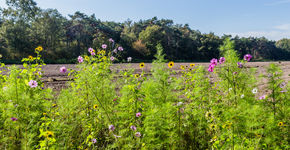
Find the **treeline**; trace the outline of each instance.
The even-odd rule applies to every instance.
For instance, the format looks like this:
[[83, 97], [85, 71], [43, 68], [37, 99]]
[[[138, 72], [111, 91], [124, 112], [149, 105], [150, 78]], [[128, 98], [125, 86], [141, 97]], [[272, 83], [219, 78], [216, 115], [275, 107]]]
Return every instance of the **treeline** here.
[[40, 9], [33, 0], [6, 0], [7, 8], [0, 8], [0, 54], [2, 54], [4, 60], [21, 60], [21, 58], [26, 57], [33, 54], [34, 48], [40, 45], [44, 47], [43, 55], [46, 62], [63, 63], [67, 63], [76, 62], [77, 55], [86, 54], [89, 47], [100, 48], [103, 43], [109, 43], [108, 39], [113, 38], [116, 44], [120, 45], [124, 48], [123, 61], [128, 57], [132, 57], [134, 61], [143, 61], [152, 59], [156, 51], [156, 44], [161, 43], [169, 60], [180, 61], [207, 61], [214, 57], [220, 57], [222, 50], [218, 49], [222, 44], [224, 39], [229, 37], [235, 41], [235, 48], [241, 56], [247, 53], [253, 54], [255, 60], [290, 60], [290, 39], [282, 39], [278, 41], [272, 41], [265, 38], [257, 38], [251, 37], [247, 38], [233, 37], [230, 35], [218, 36], [213, 33], [204, 34], [197, 30], [191, 29], [188, 24], [183, 25], [179, 24], [174, 24], [173, 20], [154, 18], [137, 22], [129, 20], [122, 23], [105, 21], [98, 19], [93, 15], [89, 16], [80, 12], [76, 12], [67, 18], [62, 15], [55, 9]]

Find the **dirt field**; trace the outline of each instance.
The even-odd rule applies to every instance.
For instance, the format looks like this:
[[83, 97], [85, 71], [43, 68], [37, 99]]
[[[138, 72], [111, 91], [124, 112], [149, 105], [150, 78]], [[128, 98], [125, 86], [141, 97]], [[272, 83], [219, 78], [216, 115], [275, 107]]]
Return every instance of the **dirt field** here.
[[[59, 69], [63, 66], [64, 66], [68, 69], [76, 69], [75, 65], [73, 64], [65, 64], [61, 65], [55, 64], [57, 65], [48, 65], [43, 68], [43, 69], [45, 73], [43, 76], [43, 80], [45, 84], [45, 87], [49, 87], [55, 90], [59, 90], [66, 87], [66, 84], [69, 79], [67, 76], [67, 72], [66, 74], [60, 73]], [[246, 67], [253, 67], [258, 68], [257, 71], [257, 76], [261, 74], [265, 74], [266, 72], [266, 68], [269, 64], [269, 62], [251, 62], [246, 64]], [[288, 82], [290, 81], [290, 61], [286, 61], [282, 62], [270, 62], [273, 63], [279, 64], [284, 73], [282, 78]], [[141, 72], [141, 69], [139, 69], [139, 63], [133, 63], [131, 64], [114, 64], [112, 68], [115, 70], [121, 70], [130, 68], [134, 68], [136, 69], [136, 73]], [[188, 66], [192, 63], [175, 63], [173, 69], [177, 71], [181, 70], [180, 67], [182, 65], [186, 66], [187, 65]], [[149, 73], [151, 68], [151, 64], [146, 62], [144, 70]], [[264, 78], [260, 84], [260, 88], [262, 88], [266, 85], [266, 81]], [[197, 65], [202, 65], [207, 66], [210, 64], [208, 63], [194, 63]]]

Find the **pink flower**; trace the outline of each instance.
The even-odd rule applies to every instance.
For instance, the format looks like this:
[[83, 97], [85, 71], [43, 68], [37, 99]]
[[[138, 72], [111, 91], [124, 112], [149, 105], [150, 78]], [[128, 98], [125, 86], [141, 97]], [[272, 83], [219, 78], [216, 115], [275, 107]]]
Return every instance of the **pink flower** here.
[[109, 40], [109, 42], [114, 43], [114, 41], [111, 37]]
[[94, 56], [96, 55], [95, 52], [92, 52], [91, 55]]
[[78, 56], [78, 62], [81, 63], [83, 62], [83, 57], [82, 56]]
[[17, 121], [18, 119], [14, 117], [10, 118], [12, 121]]
[[114, 49], [113, 52], [116, 53], [117, 53], [117, 49]]
[[115, 57], [111, 56], [110, 59], [112, 61], [116, 60], [115, 59]]
[[242, 63], [238, 62], [237, 64], [239, 68], [242, 68], [243, 67]]
[[34, 80], [30, 80], [29, 83], [28, 83], [31, 88], [34, 88], [38, 86], [38, 83]]
[[136, 126], [132, 126], [134, 125], [130, 126], [130, 127], [134, 132], [136, 130]]
[[105, 45], [104, 43], [102, 46], [103, 49], [106, 49], [107, 47], [106, 43]]
[[210, 62], [212, 65], [216, 66], [218, 62], [217, 59], [213, 58]]
[[258, 98], [260, 99], [258, 100], [262, 100], [266, 98], [266, 95], [264, 95]]
[[221, 64], [225, 62], [225, 58], [224, 57], [220, 57], [219, 62]]
[[244, 57], [244, 60], [249, 61], [251, 60], [252, 56], [250, 54], [246, 54]]
[[96, 138], [92, 139], [92, 143], [96, 143], [98, 141], [95, 139]]
[[137, 137], [141, 137], [141, 133], [140, 132], [136, 132], [135, 135]]
[[141, 113], [139, 111], [137, 114], [136, 112], [136, 117], [140, 117], [141, 115]]
[[88, 51], [90, 53], [94, 52], [94, 49], [93, 48], [89, 48]]
[[209, 72], [213, 72], [214, 66], [213, 64], [210, 64], [208, 70]]
[[66, 66], [65, 68], [64, 66], [60, 68], [60, 72], [63, 73], [65, 73], [67, 71]]
[[123, 51], [123, 47], [118, 47], [119, 52], [120, 51]]
[[109, 129], [110, 131], [114, 131], [115, 130], [115, 126], [113, 125], [109, 125]]

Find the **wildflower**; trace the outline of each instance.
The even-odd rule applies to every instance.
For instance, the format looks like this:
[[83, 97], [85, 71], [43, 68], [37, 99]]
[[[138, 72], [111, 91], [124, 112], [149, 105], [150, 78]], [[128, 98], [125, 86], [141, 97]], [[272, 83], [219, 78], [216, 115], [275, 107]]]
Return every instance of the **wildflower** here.
[[239, 68], [243, 68], [243, 67], [242, 63], [238, 62], [237, 64]]
[[123, 47], [118, 47], [118, 48], [119, 51], [123, 51], [124, 50]]
[[63, 73], [65, 73], [67, 71], [66, 66], [65, 68], [64, 66], [60, 68], [60, 72]]
[[98, 105], [96, 104], [92, 107], [95, 109], [97, 109]]
[[54, 133], [51, 131], [47, 131], [45, 136], [48, 138], [50, 138], [54, 136]]
[[115, 57], [111, 56], [110, 59], [112, 61], [116, 60], [115, 59]]
[[211, 113], [213, 112], [208, 112], [205, 114], [206, 118], [211, 118], [213, 114]]
[[91, 55], [94, 56], [97, 54], [94, 52], [92, 52]]
[[134, 125], [130, 126], [130, 127], [134, 132], [136, 130], [136, 126], [132, 126]]
[[136, 117], [140, 117], [141, 115], [141, 113], [139, 111], [137, 114], [136, 112]]
[[280, 88], [284, 88], [286, 85], [285, 81], [284, 83], [283, 81], [280, 85]]
[[12, 121], [17, 121], [18, 119], [14, 117], [10, 118]]
[[225, 58], [224, 57], [220, 57], [219, 62], [219, 64], [221, 64], [225, 62]]
[[48, 114], [47, 113], [43, 113], [44, 116]]
[[168, 67], [171, 68], [174, 66], [174, 61], [173, 63], [172, 61], [168, 63]]
[[40, 52], [41, 50], [42, 52], [43, 48], [42, 46], [37, 46], [39, 47], [35, 48], [35, 50]]
[[217, 64], [217, 60], [218, 59], [214, 58], [210, 61], [211, 65], [216, 66]]
[[255, 87], [252, 91], [253, 94], [256, 94], [258, 91], [257, 87], [256, 89]]
[[40, 77], [42, 74], [40, 71], [38, 72], [37, 72]]
[[89, 48], [88, 51], [90, 53], [94, 52], [94, 49], [93, 48]]
[[244, 94], [243, 95], [242, 93], [241, 98], [244, 98]]
[[96, 138], [92, 139], [92, 143], [94, 144], [98, 141], [95, 139]]
[[194, 64], [190, 64], [190, 67], [194, 67], [196, 65]]
[[136, 77], [134, 78], [139, 78], [141, 76], [138, 74], [133, 75]]
[[246, 54], [244, 57], [244, 60], [249, 61], [251, 60], [252, 56], [250, 54]]
[[113, 52], [116, 53], [118, 52], [117, 49], [114, 49]]
[[136, 132], [135, 135], [137, 137], [141, 137], [141, 133], [140, 132]]
[[128, 57], [127, 60], [129, 62], [133, 61], [132, 60], [132, 57]]
[[84, 62], [82, 61], [84, 60], [82, 56], [78, 56], [78, 62], [80, 63]]
[[117, 98], [114, 98], [113, 100], [114, 102], [117, 101]]
[[58, 105], [56, 104], [52, 104], [52, 107], [56, 107]]
[[264, 95], [258, 98], [260, 99], [258, 100], [262, 100], [266, 98], [266, 95]]
[[118, 138], [122, 137], [114, 134], [113, 134], [114, 137]]
[[114, 41], [111, 37], [109, 40], [109, 42], [114, 43]]
[[109, 129], [110, 131], [114, 131], [115, 130], [115, 126], [113, 125], [109, 125]]
[[285, 124], [283, 122], [279, 122], [278, 125], [279, 126], [283, 126]]
[[208, 70], [209, 72], [213, 72], [214, 66], [213, 64], [210, 64]]
[[34, 88], [38, 86], [38, 85], [37, 81], [33, 80], [30, 80], [29, 83], [28, 83], [31, 88]]
[[86, 56], [83, 58], [87, 61], [89, 61], [90, 58], [87, 56]]
[[139, 66], [141, 69], [145, 67], [145, 66], [144, 62], [143, 62], [139, 64]]
[[98, 54], [105, 55], [106, 53], [106, 51], [104, 50], [102, 50], [98, 52]]
[[182, 65], [181, 64], [180, 69], [184, 70], [186, 68]]
[[211, 130], [216, 130], [217, 126], [213, 124], [211, 124], [210, 127]]
[[28, 59], [31, 60], [33, 59], [33, 56], [28, 56]]
[[233, 89], [231, 88], [227, 89], [230, 91]]
[[236, 75], [237, 73], [238, 72], [233, 72], [233, 75]]
[[179, 102], [178, 101], [177, 106], [179, 106], [183, 105], [183, 102]]
[[103, 49], [106, 49], [107, 47], [106, 43], [105, 45], [104, 43], [102, 46]]
[[217, 136], [215, 136], [209, 141], [212, 142], [213, 142], [217, 140]]

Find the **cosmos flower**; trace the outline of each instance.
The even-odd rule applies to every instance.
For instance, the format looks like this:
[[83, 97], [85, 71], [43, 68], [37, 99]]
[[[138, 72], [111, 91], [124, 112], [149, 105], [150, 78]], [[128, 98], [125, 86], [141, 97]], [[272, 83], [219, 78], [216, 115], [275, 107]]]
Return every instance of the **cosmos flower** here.
[[94, 144], [98, 141], [95, 139], [96, 138], [92, 139], [92, 143], [94, 143]]
[[139, 111], [137, 114], [136, 112], [136, 117], [140, 117], [141, 115], [141, 113]]
[[92, 53], [91, 51], [91, 55], [94, 56], [97, 54], [93, 51]]
[[213, 64], [210, 64], [208, 70], [209, 72], [213, 72], [214, 66]]
[[252, 91], [253, 94], [256, 94], [258, 91], [257, 87], [256, 89], [255, 87]]
[[38, 85], [37, 81], [33, 80], [30, 80], [29, 83], [28, 83], [31, 88], [34, 88], [38, 86]]
[[90, 53], [94, 52], [94, 49], [93, 48], [89, 48], [88, 51]]
[[135, 135], [137, 137], [141, 137], [141, 133], [140, 132], [136, 132]]
[[18, 119], [14, 117], [9, 118], [13, 121], [17, 121]]
[[244, 94], [243, 95], [242, 93], [241, 98], [244, 98]]
[[64, 66], [60, 68], [60, 72], [63, 73], [65, 73], [67, 71], [66, 66], [65, 68]]
[[105, 45], [104, 43], [102, 46], [103, 49], [106, 49], [107, 47], [106, 43]]
[[220, 57], [219, 62], [221, 64], [225, 62], [225, 58], [224, 57]]
[[78, 62], [80, 63], [84, 62], [82, 61], [84, 60], [82, 56], [78, 56]]
[[109, 40], [109, 42], [114, 43], [114, 41], [111, 37]]
[[239, 68], [242, 68], [243, 66], [241, 62], [238, 62], [237, 64]]
[[115, 59], [115, 57], [111, 56], [110, 59], [112, 61], [116, 60]]
[[258, 98], [260, 99], [258, 100], [262, 100], [266, 98], [266, 95], [264, 95]]
[[128, 57], [127, 60], [129, 62], [133, 61], [132, 60], [132, 57]]
[[119, 46], [121, 47], [118, 47], [119, 52], [120, 51], [123, 51], [124, 50], [123, 47]]
[[252, 56], [249, 54], [247, 54], [244, 56], [244, 60], [249, 62], [251, 60]]
[[114, 131], [115, 130], [115, 126], [113, 125], [109, 125], [109, 129], [110, 131]]
[[211, 65], [216, 66], [218, 62], [216, 58], [214, 58], [210, 61]]
[[117, 49], [114, 49], [113, 52], [116, 53], [118, 52]]
[[130, 126], [130, 128], [134, 131], [137, 129], [136, 126], [132, 126], [134, 125]]

